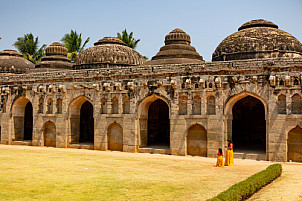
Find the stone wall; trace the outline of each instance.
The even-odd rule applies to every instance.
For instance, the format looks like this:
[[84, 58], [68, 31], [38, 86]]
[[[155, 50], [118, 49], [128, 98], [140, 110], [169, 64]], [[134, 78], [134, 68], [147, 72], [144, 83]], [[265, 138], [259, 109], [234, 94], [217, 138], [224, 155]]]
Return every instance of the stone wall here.
[[[118, 149], [128, 152], [138, 152], [138, 148], [146, 146], [148, 109], [151, 103], [158, 99], [162, 100], [168, 105], [170, 114], [170, 153], [174, 155], [187, 155], [188, 145], [187, 131], [191, 126], [199, 125], [206, 130], [206, 156], [211, 157], [216, 157], [218, 147], [225, 147], [226, 139], [232, 137], [232, 107], [239, 100], [247, 96], [251, 96], [261, 101], [265, 107], [266, 130], [266, 159], [273, 161], [287, 161], [287, 142], [288, 132], [297, 126], [302, 127], [302, 114], [292, 114], [292, 97], [296, 94], [302, 97], [301, 91], [302, 75], [302, 59], [296, 58], [280, 58], [225, 62], [209, 62], [201, 64], [189, 64], [127, 67], [117, 66], [112, 69], [89, 69], [25, 74], [0, 76], [1, 110], [1, 144], [17, 144], [13, 141], [22, 141], [22, 123], [24, 104], [30, 100], [33, 107], [33, 133], [32, 146], [45, 146], [45, 123], [52, 122], [56, 129], [56, 147], [67, 148], [72, 144], [78, 143], [79, 133], [79, 112], [81, 105], [87, 100], [93, 105], [94, 125], [94, 141], [93, 148], [97, 150], [107, 150], [122, 142]], [[286, 114], [278, 114], [278, 97], [283, 94], [286, 98]], [[51, 98], [53, 111], [48, 113], [47, 104]], [[62, 113], [57, 107], [58, 99], [62, 100]], [[126, 113], [124, 101], [129, 100], [129, 105]], [[122, 129], [122, 139], [115, 139], [113, 134], [119, 136]], [[102, 100], [106, 100], [106, 104], [102, 104]], [[106, 110], [102, 109], [102, 105], [106, 106]], [[43, 107], [43, 113], [38, 110]], [[44, 101], [42, 107], [40, 99]], [[112, 129], [120, 126], [121, 129]]]

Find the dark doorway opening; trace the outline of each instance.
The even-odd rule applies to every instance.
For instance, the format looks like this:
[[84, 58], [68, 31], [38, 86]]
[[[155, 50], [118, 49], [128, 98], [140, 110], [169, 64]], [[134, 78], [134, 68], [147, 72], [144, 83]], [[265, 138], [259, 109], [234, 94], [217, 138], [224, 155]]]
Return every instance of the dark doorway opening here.
[[254, 153], [252, 152], [259, 153], [265, 153], [266, 149], [266, 126], [264, 104], [263, 106], [262, 102], [255, 98], [250, 96], [247, 96], [236, 103], [233, 107], [232, 112], [233, 110], [232, 133], [232, 138], [234, 146], [234, 151], [244, 152], [249, 153], [249, 152]]
[[147, 146], [160, 146], [165, 147], [170, 145], [170, 125], [169, 112], [169, 108], [167, 104], [163, 101], [159, 99], [158, 99], [151, 104], [149, 108], [148, 115], [148, 137]]
[[94, 141], [94, 123], [93, 112], [93, 108], [92, 104], [88, 101], [87, 101], [82, 104], [80, 112], [80, 134], [79, 143], [93, 143]]
[[31, 102], [28, 102], [26, 105], [25, 109], [24, 120], [24, 136], [23, 140], [32, 140], [33, 124], [33, 110]]

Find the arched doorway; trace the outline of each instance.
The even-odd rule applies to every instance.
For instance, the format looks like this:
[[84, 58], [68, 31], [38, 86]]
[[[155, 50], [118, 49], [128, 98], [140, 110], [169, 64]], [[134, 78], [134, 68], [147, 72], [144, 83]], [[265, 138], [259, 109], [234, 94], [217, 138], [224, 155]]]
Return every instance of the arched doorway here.
[[12, 115], [13, 119], [14, 133], [12, 139], [14, 141], [32, 141], [33, 127], [33, 108], [31, 103], [28, 99], [23, 96], [19, 96], [14, 102], [12, 108]]
[[169, 112], [169, 108], [167, 104], [162, 100], [158, 99], [156, 100], [150, 104], [148, 112], [148, 129], [147, 134], [148, 132], [147, 146], [169, 146], [170, 144], [170, 125]]
[[187, 153], [188, 155], [192, 155], [207, 156], [207, 133], [204, 127], [198, 124], [194, 124], [196, 125], [192, 125], [188, 130], [187, 137]]
[[88, 101], [87, 101], [82, 104], [80, 112], [80, 135], [79, 142], [82, 143], [93, 143], [94, 139], [94, 123], [93, 112], [93, 108], [92, 104]]
[[287, 140], [288, 145], [287, 160], [290, 161], [290, 160], [296, 162], [302, 162], [302, 128], [298, 126], [295, 127], [295, 128], [291, 130], [288, 134], [288, 142]]
[[233, 115], [232, 126], [232, 138], [234, 146], [234, 151], [246, 152], [265, 153], [266, 149], [266, 128], [265, 113], [265, 109], [263, 103], [258, 99], [251, 96], [246, 96], [248, 97], [243, 98], [234, 104], [232, 111]]
[[24, 120], [24, 140], [32, 140], [33, 124], [33, 110], [31, 102], [28, 102], [26, 105], [25, 109]]
[[56, 147], [56, 127], [54, 123], [50, 121], [47, 121], [44, 125], [43, 133], [44, 135], [44, 146]]
[[123, 151], [123, 131], [122, 127], [118, 124], [116, 123], [112, 123], [108, 128], [108, 150]]

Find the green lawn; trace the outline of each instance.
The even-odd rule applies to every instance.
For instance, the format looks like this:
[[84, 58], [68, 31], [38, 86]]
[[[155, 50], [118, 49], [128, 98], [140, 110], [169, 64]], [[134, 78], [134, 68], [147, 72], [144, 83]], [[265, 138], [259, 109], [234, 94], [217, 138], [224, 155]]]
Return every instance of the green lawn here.
[[230, 186], [263, 169], [269, 165], [265, 163], [258, 165], [254, 165], [253, 171], [247, 171], [251, 168], [239, 164], [234, 167], [218, 168], [214, 167], [215, 159], [196, 157], [182, 157], [141, 154], [131, 154], [120, 152], [107, 152], [83, 150], [27, 147], [25, 148], [19, 146], [15, 148], [12, 146], [0, 145], [0, 200], [204, 200], [213, 196], [226, 189]]

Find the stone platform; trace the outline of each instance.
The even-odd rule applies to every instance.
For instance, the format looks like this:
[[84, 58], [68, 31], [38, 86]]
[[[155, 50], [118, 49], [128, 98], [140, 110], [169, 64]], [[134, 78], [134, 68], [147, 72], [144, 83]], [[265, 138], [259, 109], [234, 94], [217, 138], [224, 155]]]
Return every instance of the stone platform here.
[[32, 141], [12, 141], [12, 145], [18, 145], [31, 146], [32, 145]]
[[248, 153], [234, 152], [233, 155], [234, 153], [234, 158], [239, 159], [244, 159], [259, 160], [266, 160], [266, 154], [264, 153]]
[[81, 149], [85, 149], [92, 150], [94, 149], [94, 145], [92, 144], [85, 144], [79, 143], [81, 144], [71, 144], [70, 143], [69, 148]]
[[169, 155], [170, 153], [170, 149], [166, 147], [146, 147], [142, 148], [139, 148], [139, 153], [143, 153], [158, 154], [164, 154]]

